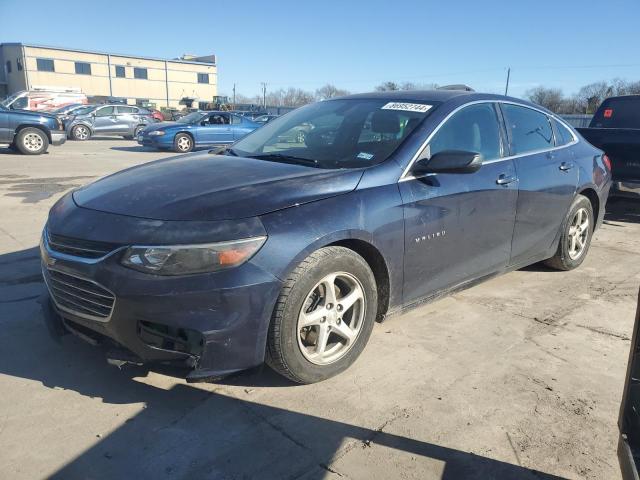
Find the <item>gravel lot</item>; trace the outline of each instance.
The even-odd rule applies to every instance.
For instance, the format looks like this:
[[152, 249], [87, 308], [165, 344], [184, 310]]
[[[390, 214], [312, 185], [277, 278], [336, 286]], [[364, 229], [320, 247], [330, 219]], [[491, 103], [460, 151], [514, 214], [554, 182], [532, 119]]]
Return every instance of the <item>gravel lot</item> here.
[[215, 384], [188, 384], [170, 374], [129, 367], [120, 370], [107, 364], [101, 351], [67, 335], [59, 345], [47, 335], [36, 300], [43, 291], [36, 245], [50, 205], [66, 190], [117, 170], [173, 154], [148, 151], [130, 141], [102, 138], [82, 143], [70, 142], [39, 157], [21, 156], [0, 148], [0, 364], [0, 477], [13, 479], [202, 478], [218, 479], [275, 478], [336, 478], [363, 479], [558, 478], [616, 479], [620, 477], [616, 453], [618, 412], [640, 277], [640, 203], [612, 201], [604, 227], [596, 233], [588, 259], [577, 271], [562, 273], [535, 266], [509, 274], [376, 325], [370, 344], [354, 367], [336, 378], [311, 386], [292, 386], [265, 367]]

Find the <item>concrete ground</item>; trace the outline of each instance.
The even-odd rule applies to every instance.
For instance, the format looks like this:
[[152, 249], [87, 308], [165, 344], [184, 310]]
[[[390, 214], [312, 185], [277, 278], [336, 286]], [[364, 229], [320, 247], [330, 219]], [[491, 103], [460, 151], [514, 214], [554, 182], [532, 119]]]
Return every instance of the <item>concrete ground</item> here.
[[115, 139], [98, 139], [83, 143], [70, 142], [39, 157], [27, 157], [0, 150], [0, 462], [0, 477], [16, 480], [50, 477], [64, 479], [158, 478], [256, 479], [281, 478], [301, 479], [336, 478], [361, 479], [560, 478], [615, 479], [620, 477], [616, 454], [617, 418], [640, 277], [640, 203], [614, 202], [584, 264], [576, 271], [560, 273], [536, 265], [501, 277], [376, 325], [369, 345], [354, 367], [334, 379], [311, 386], [294, 386], [266, 368], [212, 384], [187, 384], [175, 376], [130, 367], [120, 370], [106, 364], [102, 352], [69, 335], [58, 345], [47, 335], [36, 300], [43, 290], [36, 247], [49, 207], [66, 190], [117, 170], [171, 154], [147, 151], [132, 142]]

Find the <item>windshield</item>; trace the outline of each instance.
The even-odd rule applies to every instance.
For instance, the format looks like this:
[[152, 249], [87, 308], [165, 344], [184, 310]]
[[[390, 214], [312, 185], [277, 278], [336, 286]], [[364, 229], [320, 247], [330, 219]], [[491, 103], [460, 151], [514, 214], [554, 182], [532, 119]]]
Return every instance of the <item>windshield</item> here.
[[272, 120], [233, 145], [233, 153], [242, 156], [310, 165], [322, 168], [355, 168], [371, 166], [387, 159], [430, 112], [433, 105], [425, 102], [401, 103], [375, 99], [340, 99], [320, 102], [296, 109], [284, 116]]
[[195, 123], [200, 120], [203, 116], [203, 112], [192, 112], [182, 117], [177, 120], [176, 121], [180, 123]]
[[87, 106], [76, 108], [78, 109], [73, 109], [70, 113], [74, 115], [83, 115], [89, 113], [97, 108], [98, 107], [91, 105], [93, 106]]
[[20, 93], [16, 94], [9, 96], [1, 102], [0, 103], [3, 106], [8, 108], [11, 103], [20, 96]]

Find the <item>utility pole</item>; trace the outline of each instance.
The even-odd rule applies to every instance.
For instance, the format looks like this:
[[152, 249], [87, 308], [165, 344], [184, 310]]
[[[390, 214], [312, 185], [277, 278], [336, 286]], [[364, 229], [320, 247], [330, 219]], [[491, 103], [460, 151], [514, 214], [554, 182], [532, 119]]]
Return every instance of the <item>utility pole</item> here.
[[235, 111], [236, 97], [236, 85], [234, 82], [233, 87], [233, 97], [232, 106]]
[[505, 89], [505, 96], [508, 95], [508, 91], [510, 78], [510, 67], [508, 67], [507, 74], [506, 84]]
[[266, 110], [266, 91], [267, 83], [265, 82], [261, 82], [263, 94], [263, 106]]

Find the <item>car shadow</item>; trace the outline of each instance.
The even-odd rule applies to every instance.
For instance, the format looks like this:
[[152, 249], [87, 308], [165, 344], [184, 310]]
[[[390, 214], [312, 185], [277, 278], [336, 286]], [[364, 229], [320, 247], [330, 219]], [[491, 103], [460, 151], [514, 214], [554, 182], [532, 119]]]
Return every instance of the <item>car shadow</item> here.
[[[96, 436], [84, 451], [74, 452], [72, 459], [48, 477], [53, 479], [174, 478], [276, 479], [285, 478], [322, 479], [343, 467], [333, 465], [355, 449], [372, 449], [370, 455], [408, 455], [411, 469], [416, 468], [415, 457], [421, 457], [437, 478], [451, 480], [463, 478], [492, 479], [561, 479], [556, 476], [461, 450], [390, 432], [390, 422], [379, 428], [370, 428], [270, 405], [269, 388], [259, 392], [264, 401], [251, 401], [250, 394], [261, 387], [292, 386], [265, 366], [218, 382], [216, 387], [179, 383], [167, 389], [145, 382], [146, 369], [137, 367], [118, 369], [107, 364], [101, 351], [72, 336], [65, 336], [58, 345], [48, 334], [35, 296], [43, 290], [37, 246], [26, 250], [0, 255], [0, 326], [4, 329], [0, 341], [0, 375], [38, 382], [51, 392], [47, 395], [40, 391], [37, 396], [45, 402], [59, 390], [70, 390], [84, 397], [100, 400], [106, 404], [131, 406], [115, 410], [116, 415], [126, 415], [114, 431], [101, 433], [96, 422]], [[56, 411], [56, 403], [41, 405], [42, 411], [62, 422], [69, 408]], [[225, 385], [251, 385], [256, 389], [245, 389], [248, 398], [239, 398], [224, 390]], [[388, 463], [389, 477], [402, 476], [395, 463]], [[72, 427], [61, 422], [54, 427], [61, 432]], [[312, 393], [316, 387], [299, 386]], [[125, 413], [133, 411], [135, 406], [140, 407], [138, 413]], [[366, 472], [375, 466], [366, 464]]]
[[606, 224], [613, 225], [611, 222], [633, 223], [640, 223], [640, 200], [618, 197], [610, 197], [607, 202], [606, 211], [604, 219]]
[[163, 150], [158, 150], [150, 147], [146, 147], [141, 145], [133, 145], [131, 146], [118, 146], [110, 147], [110, 150], [118, 151], [131, 152], [158, 152]]

